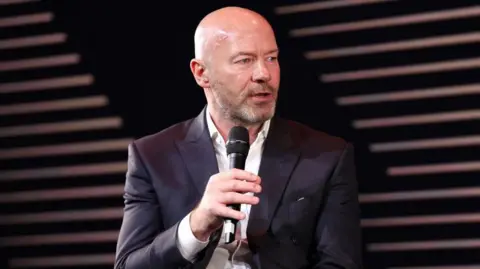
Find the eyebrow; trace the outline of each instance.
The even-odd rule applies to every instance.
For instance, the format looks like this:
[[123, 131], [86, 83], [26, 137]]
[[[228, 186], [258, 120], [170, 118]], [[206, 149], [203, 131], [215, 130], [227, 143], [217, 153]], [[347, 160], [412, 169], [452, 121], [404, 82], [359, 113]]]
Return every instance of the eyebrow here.
[[275, 49], [273, 49], [267, 52], [267, 54], [276, 53], [280, 52], [279, 51], [279, 49], [277, 48]]
[[[252, 56], [256, 54], [251, 52], [247, 52], [243, 51], [245, 52], [239, 52], [233, 55], [232, 58], [233, 59], [239, 56], [243, 56], [247, 55], [248, 56]], [[276, 48], [275, 49], [269, 50], [266, 54], [278, 53], [280, 49]]]

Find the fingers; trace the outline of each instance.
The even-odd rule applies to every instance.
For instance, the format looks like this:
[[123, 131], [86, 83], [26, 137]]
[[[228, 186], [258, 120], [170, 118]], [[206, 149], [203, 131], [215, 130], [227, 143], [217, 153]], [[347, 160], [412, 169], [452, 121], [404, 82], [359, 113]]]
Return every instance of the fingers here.
[[259, 198], [255, 196], [243, 194], [246, 193], [259, 193], [262, 189], [260, 185], [261, 181], [260, 177], [247, 171], [239, 169], [231, 169], [231, 170], [213, 175], [210, 179], [201, 202], [200, 203], [198, 212], [202, 215], [198, 219], [208, 220], [202, 222], [202, 229], [209, 229], [207, 227], [211, 227], [212, 223], [218, 221], [219, 218], [230, 218], [240, 220], [246, 217], [243, 212], [227, 207], [230, 204], [247, 204], [254, 205], [259, 203]]
[[245, 170], [237, 169], [236, 170], [235, 168], [228, 171], [230, 178], [236, 179], [239, 180], [243, 180], [254, 183], [259, 184], [261, 183], [261, 178], [258, 176]]
[[212, 209], [212, 213], [217, 216], [225, 218], [230, 218], [240, 220], [244, 219], [246, 217], [245, 213], [227, 207], [223, 205], [218, 205], [213, 208]]
[[249, 192], [258, 193], [262, 190], [260, 185], [261, 181], [260, 177], [254, 174], [244, 170], [236, 169], [231, 169], [231, 170], [216, 175], [214, 179], [216, 187], [215, 188], [221, 192]]
[[249, 192], [257, 193], [261, 192], [261, 186], [255, 183], [236, 180], [226, 180], [224, 181], [219, 183], [219, 188], [220, 192], [240, 192], [244, 193]]
[[254, 205], [259, 203], [259, 198], [255, 196], [247, 195], [239, 193], [233, 192], [226, 192], [228, 193], [224, 193], [217, 198], [219, 203], [226, 205], [227, 204], [249, 204]]

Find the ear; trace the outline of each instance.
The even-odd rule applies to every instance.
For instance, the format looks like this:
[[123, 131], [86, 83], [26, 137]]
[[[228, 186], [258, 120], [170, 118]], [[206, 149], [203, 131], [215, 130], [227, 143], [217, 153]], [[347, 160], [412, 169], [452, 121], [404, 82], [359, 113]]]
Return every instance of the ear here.
[[206, 68], [204, 63], [200, 60], [196, 59], [192, 59], [190, 62], [190, 68], [193, 75], [198, 85], [203, 88], [208, 88], [210, 84], [209, 81], [208, 77], [206, 73]]

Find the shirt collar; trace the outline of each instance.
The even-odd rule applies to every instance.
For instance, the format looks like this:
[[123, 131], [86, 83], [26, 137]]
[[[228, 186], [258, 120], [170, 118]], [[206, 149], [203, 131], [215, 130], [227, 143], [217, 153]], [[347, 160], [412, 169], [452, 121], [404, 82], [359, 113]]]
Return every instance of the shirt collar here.
[[[222, 141], [224, 145], [225, 143], [226, 142], [220, 134], [213, 121], [211, 117], [209, 106], [207, 106], [207, 117], [206, 115], [207, 124], [210, 136], [214, 141]], [[268, 121], [265, 121], [257, 137], [256, 142], [260, 138], [262, 142], [263, 141], [265, 140], [268, 134], [271, 120], [266, 120]]]

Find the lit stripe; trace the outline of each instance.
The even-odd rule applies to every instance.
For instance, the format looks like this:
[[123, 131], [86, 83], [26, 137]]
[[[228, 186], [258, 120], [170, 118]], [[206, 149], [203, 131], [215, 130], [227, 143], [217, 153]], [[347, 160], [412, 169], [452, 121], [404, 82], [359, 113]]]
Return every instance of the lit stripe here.
[[452, 189], [426, 190], [418, 191], [411, 191], [393, 192], [381, 193], [361, 194], [359, 197], [360, 202], [363, 203], [391, 202], [399, 201], [422, 200], [453, 198], [478, 197], [480, 196], [480, 188], [454, 188]]
[[374, 103], [402, 101], [409, 100], [416, 100], [430, 98], [457, 96], [480, 93], [480, 84], [468, 84], [468, 85], [440, 87], [436, 88], [418, 89], [385, 93], [346, 96], [337, 98], [337, 105], [350, 105]]
[[38, 0], [0, 0], [0, 5], [6, 5], [17, 4], [21, 4], [31, 2], [40, 1]]
[[480, 145], [480, 138], [479, 134], [474, 136], [467, 136], [447, 138], [425, 139], [420, 140], [402, 141], [391, 142], [377, 143], [371, 144], [369, 148], [373, 152], [379, 152], [402, 151], [413, 150], [426, 149], [439, 148], [456, 147], [467, 146]]
[[128, 138], [129, 139], [115, 139], [87, 142], [70, 143], [66, 144], [52, 145], [28, 147], [16, 148], [0, 150], [0, 159], [26, 158], [33, 157], [48, 156], [57, 155], [80, 154], [92, 152], [99, 152], [117, 150], [125, 150], [132, 139]]
[[63, 77], [36, 80], [15, 82], [9, 83], [0, 84], [0, 93], [14, 93], [30, 91], [35, 91], [42, 90], [63, 88], [85, 86], [91, 85], [94, 81], [94, 77], [90, 74], [83, 75], [78, 75]]
[[395, 243], [372, 243], [368, 245], [368, 250], [373, 251], [403, 251], [422, 250], [445, 249], [454, 249], [475, 248], [480, 247], [480, 239], [461, 239], [455, 240], [450, 240], [426, 241], [401, 242]]
[[44, 112], [55, 111], [59, 111], [75, 109], [80, 109], [100, 107], [106, 106], [108, 103], [108, 98], [105, 96], [95, 96], [91, 97], [73, 98], [59, 100], [49, 101], [35, 102], [15, 104], [0, 106], [0, 115], [5, 115], [24, 114]]
[[4, 127], [0, 128], [0, 137], [6, 137], [26, 135], [34, 135], [45, 134], [60, 133], [80, 131], [98, 130], [112, 128], [117, 128], [121, 127], [122, 122], [121, 118], [117, 117], [111, 117], [107, 118], [103, 118], [87, 120], [80, 120], [63, 122], [49, 123], [45, 123], [29, 125], [18, 126], [8, 127]]
[[41, 13], [28, 15], [24, 15], [5, 18], [1, 18], [0, 21], [0, 28], [2, 27], [6, 27], [19, 26], [33, 24], [52, 22], [54, 16], [53, 13], [48, 12], [46, 13]]
[[54, 267], [77, 266], [87, 266], [106, 265], [110, 265], [114, 264], [115, 260], [115, 254], [83, 254], [79, 255], [64, 256], [42, 257], [32, 257], [12, 258], [9, 262], [10, 268], [17, 268]]
[[9, 39], [0, 40], [0, 49], [11, 49], [37, 46], [46, 45], [56, 44], [65, 42], [67, 38], [67, 35], [63, 33], [53, 33], [55, 34], [50, 34], [24, 37]]
[[63, 166], [47, 167], [32, 169], [4, 170], [0, 170], [0, 181], [24, 180], [67, 177], [78, 176], [91, 176], [120, 173], [125, 173], [127, 168], [126, 162], [121, 162], [105, 163], [101, 163], [81, 165]]
[[394, 76], [423, 74], [430, 73], [459, 70], [476, 68], [480, 67], [480, 58], [472, 58], [474, 59], [460, 60], [451, 60], [440, 62], [402, 66], [388, 67], [356, 71], [351, 71], [326, 74], [319, 76], [322, 81], [327, 83], [345, 81], [365, 79], [370, 79]]
[[394, 117], [380, 118], [357, 120], [353, 121], [353, 126], [358, 129], [368, 128], [383, 127], [424, 124], [437, 123], [451, 122], [456, 121], [473, 120], [480, 119], [480, 110], [467, 110], [463, 111], [447, 112], [428, 114], [424, 114], [404, 116]]
[[356, 0], [334, 0], [330, 1], [319, 1], [310, 3], [298, 4], [285, 6], [275, 7], [275, 13], [279, 15], [289, 14], [296, 13], [312, 11], [330, 9], [344, 7], [378, 3], [396, 1], [394, 0], [364, 0], [360, 1]]
[[395, 267], [389, 267], [389, 269], [476, 269], [480, 268], [480, 264], [476, 265], [452, 265], [432, 266], [421, 266]]
[[124, 192], [124, 184], [112, 185], [93, 187], [81, 187], [62, 189], [40, 190], [16, 192], [1, 193], [0, 198], [0, 203], [9, 203], [28, 202], [51, 201], [70, 199], [77, 199], [100, 198], [116, 196], [121, 197]]
[[474, 33], [462, 34], [429, 38], [417, 39], [404, 41], [365, 45], [352, 47], [348, 47], [328, 50], [320, 50], [305, 52], [305, 58], [312, 60], [358, 55], [389, 52], [406, 50], [428, 48], [431, 47], [462, 44], [468, 43], [479, 42], [480, 40], [480, 33], [476, 32]]
[[467, 214], [457, 214], [445, 215], [415, 216], [399, 217], [377, 218], [362, 219], [361, 222], [362, 227], [381, 227], [402, 226], [421, 225], [440, 224], [463, 223], [480, 223], [480, 214], [476, 213], [469, 213]]
[[32, 235], [20, 236], [0, 237], [0, 246], [27, 246], [42, 245], [63, 244], [86, 243], [108, 242], [112, 242], [117, 241], [118, 231], [97, 231], [93, 232], [89, 232], [67, 233], [60, 234]]
[[6, 215], [0, 215], [0, 224], [3, 225], [39, 223], [74, 221], [103, 220], [106, 219], [120, 219], [123, 215], [123, 208], [106, 208], [102, 209], [80, 210], [59, 211], [24, 214]]
[[480, 15], [480, 6], [473, 6], [462, 8], [415, 14], [367, 20], [335, 24], [294, 29], [289, 32], [292, 37], [300, 37], [333, 33], [371, 29], [405, 25], [420, 23], [431, 22], [463, 18], [474, 17]]
[[80, 63], [80, 54], [67, 54], [65, 55], [51, 56], [36, 58], [27, 59], [11, 61], [0, 62], [0, 72], [9, 71], [22, 70], [26, 69], [39, 68], [68, 65]]
[[444, 173], [467, 172], [480, 171], [480, 161], [474, 161], [470, 162], [446, 163], [435, 164], [417, 165], [408, 166], [390, 167], [387, 170], [387, 174], [390, 176], [410, 176], [414, 175], [435, 174]]

